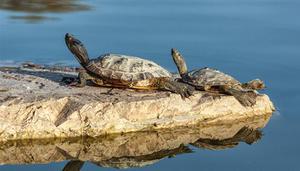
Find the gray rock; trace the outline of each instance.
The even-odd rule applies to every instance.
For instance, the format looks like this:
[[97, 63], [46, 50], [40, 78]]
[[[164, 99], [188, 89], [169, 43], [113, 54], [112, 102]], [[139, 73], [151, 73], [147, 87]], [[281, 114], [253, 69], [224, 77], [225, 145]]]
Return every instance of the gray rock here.
[[267, 95], [261, 95], [257, 97], [257, 103], [252, 107], [243, 107], [233, 96], [220, 95], [204, 92], [198, 92], [189, 98], [184, 100], [178, 95], [167, 92], [139, 91], [115, 89], [100, 87], [88, 86], [81, 88], [68, 87], [60, 82], [62, 76], [75, 76], [76, 73], [61, 72], [57, 71], [55, 72], [43, 69], [38, 70], [14, 68], [0, 68], [0, 141], [14, 140], [19, 139], [32, 139], [62, 137], [90, 136], [94, 137], [106, 134], [151, 130], [156, 129], [169, 128], [186, 125], [192, 125], [204, 121], [216, 122], [263, 115], [274, 111], [274, 106]]

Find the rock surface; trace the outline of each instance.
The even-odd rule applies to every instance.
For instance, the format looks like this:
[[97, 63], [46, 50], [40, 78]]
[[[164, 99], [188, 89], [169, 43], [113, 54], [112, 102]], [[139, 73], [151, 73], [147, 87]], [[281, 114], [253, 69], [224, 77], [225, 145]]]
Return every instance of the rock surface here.
[[220, 121], [251, 117], [258, 115], [262, 115], [274, 112], [274, 107], [267, 95], [258, 96], [256, 105], [252, 107], [243, 107], [233, 96], [220, 95], [204, 92], [197, 92], [188, 99], [183, 100], [179, 95], [167, 92], [139, 91], [117, 89], [89, 86], [82, 88], [69, 87], [59, 82], [63, 76], [73, 76], [77, 73], [57, 72], [46, 70], [32, 70], [16, 68], [0, 68], [0, 141], [14, 140], [19, 139], [33, 139], [61, 137], [93, 136], [94, 137], [106, 134], [139, 131], [168, 128], [185, 125], [192, 125], [205, 120], [216, 122]]

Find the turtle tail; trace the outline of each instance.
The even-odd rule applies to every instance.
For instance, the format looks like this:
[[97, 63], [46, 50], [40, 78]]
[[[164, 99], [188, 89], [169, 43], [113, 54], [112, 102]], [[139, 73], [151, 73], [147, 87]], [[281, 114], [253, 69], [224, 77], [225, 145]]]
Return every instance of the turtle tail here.
[[187, 73], [188, 72], [186, 63], [182, 55], [174, 48], [172, 48], [171, 51], [172, 57], [178, 69], [179, 73], [181, 77], [184, 77]]
[[89, 59], [88, 54], [86, 49], [81, 41], [77, 39], [73, 36], [71, 34], [67, 33], [65, 36], [65, 41], [68, 48], [72, 53], [81, 65], [84, 66], [89, 63]]

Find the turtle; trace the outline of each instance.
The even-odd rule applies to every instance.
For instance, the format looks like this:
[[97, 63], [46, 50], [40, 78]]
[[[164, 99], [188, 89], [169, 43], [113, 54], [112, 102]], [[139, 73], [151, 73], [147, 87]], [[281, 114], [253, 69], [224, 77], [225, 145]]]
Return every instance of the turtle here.
[[243, 106], [252, 106], [256, 104], [256, 98], [258, 94], [256, 90], [260, 90], [266, 87], [263, 81], [259, 79], [255, 79], [246, 83], [242, 83], [237, 80], [231, 76], [220, 71], [216, 69], [206, 67], [204, 68], [188, 71], [186, 63], [183, 57], [177, 49], [173, 48], [171, 50], [171, 54], [175, 64], [176, 64], [180, 76], [179, 81], [189, 84], [195, 87], [196, 90], [209, 91], [230, 95], [234, 96]]
[[101, 55], [97, 58], [93, 59], [89, 59], [87, 51], [82, 42], [69, 33], [66, 33], [65, 37], [65, 41], [68, 48], [78, 61], [83, 68], [78, 74], [78, 80], [76, 84], [72, 84], [78, 87], [83, 87], [86, 85], [86, 81], [89, 80], [97, 85], [116, 88], [126, 88], [142, 90], [159, 90], [168, 91], [179, 94], [184, 98], [193, 95], [194, 87], [184, 83], [177, 82], [169, 71], [152, 61], [138, 57], [118, 54], [113, 54], [109, 53]]

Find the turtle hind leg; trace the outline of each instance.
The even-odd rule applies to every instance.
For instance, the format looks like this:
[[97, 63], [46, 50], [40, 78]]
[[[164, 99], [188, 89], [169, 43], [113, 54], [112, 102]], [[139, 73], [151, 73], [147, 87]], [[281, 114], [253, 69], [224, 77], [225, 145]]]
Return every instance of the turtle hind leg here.
[[169, 80], [162, 80], [158, 82], [158, 89], [160, 90], [164, 90], [179, 94], [180, 94], [182, 98], [186, 98], [192, 95], [195, 90], [195, 88], [194, 87], [187, 84]]
[[243, 83], [242, 86], [244, 89], [255, 90], [261, 90], [265, 88], [266, 87], [263, 81], [259, 79], [256, 79], [252, 80], [246, 83]]
[[258, 95], [253, 91], [247, 91], [241, 90], [234, 88], [226, 86], [222, 86], [221, 89], [225, 94], [228, 94], [234, 96], [242, 105], [247, 107], [248, 106], [252, 106], [256, 104], [256, 98]]

